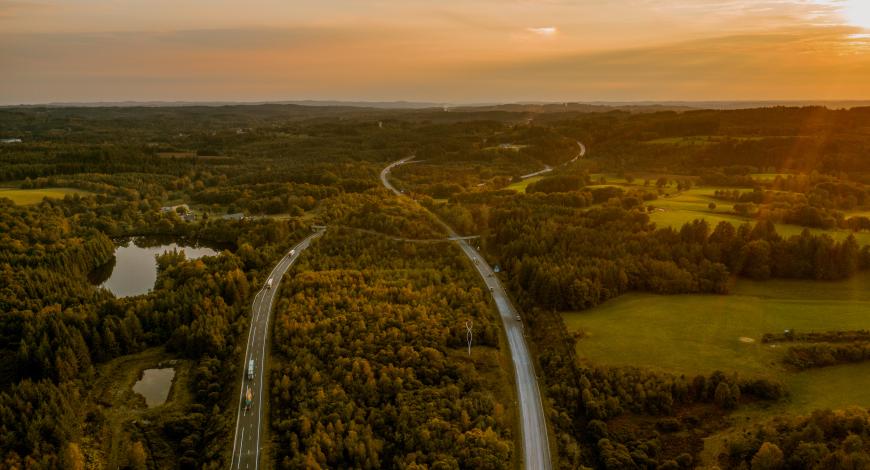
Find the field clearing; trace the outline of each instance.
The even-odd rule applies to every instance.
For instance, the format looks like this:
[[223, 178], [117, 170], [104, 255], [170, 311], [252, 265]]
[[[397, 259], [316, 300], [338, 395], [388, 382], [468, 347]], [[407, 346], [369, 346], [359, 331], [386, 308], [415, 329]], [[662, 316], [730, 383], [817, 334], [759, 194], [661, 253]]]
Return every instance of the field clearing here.
[[791, 175], [787, 173], [755, 173], [750, 175], [754, 180], [764, 182], [769, 182], [774, 180], [778, 177], [786, 178]]
[[30, 205], [40, 203], [46, 197], [50, 198], [61, 199], [67, 195], [76, 194], [84, 195], [91, 194], [90, 192], [72, 188], [53, 188], [31, 189], [0, 188], [0, 198], [10, 198], [15, 204], [22, 205]]
[[196, 157], [196, 152], [190, 151], [179, 151], [175, 152], [157, 152], [156, 155], [161, 158], [192, 158]]
[[529, 185], [542, 179], [543, 179], [543, 176], [537, 176], [529, 178], [511, 184], [504, 189], [513, 190], [517, 192], [524, 193]]
[[[679, 229], [683, 225], [697, 219], [706, 219], [710, 225], [712, 230], [718, 222], [725, 221], [730, 222], [736, 226], [745, 223], [755, 224], [756, 220], [748, 217], [742, 217], [732, 213], [733, 209], [733, 203], [714, 199], [711, 195], [718, 189], [732, 189], [717, 187], [702, 187], [685, 191], [670, 197], [662, 197], [648, 203], [653, 207], [663, 209], [663, 211], [654, 212], [650, 214], [650, 220], [661, 227], [669, 226]], [[826, 233], [836, 240], [842, 240], [853, 234], [860, 245], [870, 244], [870, 232], [861, 232], [855, 233], [848, 230], [809, 228], [811, 233], [816, 234]], [[785, 237], [798, 235], [806, 228], [801, 226], [788, 224], [776, 224], [777, 233]], [[716, 209], [710, 210], [708, 205], [712, 202], [716, 204]], [[856, 212], [848, 215], [861, 215], [864, 213]]]
[[728, 442], [740, 437], [747, 429], [754, 429], [757, 424], [785, 414], [800, 415], [807, 415], [818, 409], [844, 409], [853, 406], [864, 408], [870, 407], [870, 397], [868, 393], [870, 372], [870, 361], [860, 364], [844, 365], [810, 370], [794, 374], [786, 378], [785, 383], [790, 395], [782, 401], [773, 404], [749, 405], [738, 408], [731, 416], [735, 426], [705, 439], [704, 448], [701, 454], [701, 463], [710, 467], [717, 463], [716, 456], [728, 450]]
[[814, 331], [867, 329], [870, 325], [870, 273], [864, 272], [847, 281], [835, 282], [795, 281], [760, 281], [738, 280], [732, 289], [733, 294], [725, 296], [705, 295], [662, 296], [639, 293], [627, 294], [586, 312], [568, 312], [563, 314], [569, 330], [585, 332], [577, 345], [578, 357], [595, 364], [618, 366], [639, 366], [672, 373], [691, 375], [719, 370], [738, 373], [743, 376], [766, 377], [783, 381], [792, 395], [789, 400], [777, 406], [783, 410], [802, 412], [820, 407], [842, 407], [854, 404], [870, 405], [870, 368], [870, 363], [840, 366], [795, 373], [786, 370], [781, 364], [784, 347], [767, 345], [760, 343], [761, 335], [785, 330]]
[[707, 145], [715, 144], [728, 141], [756, 141], [769, 138], [765, 136], [729, 136], [707, 135], [695, 136], [671, 137], [661, 138], [645, 141], [646, 144], [661, 145], [676, 145], [680, 146]]
[[[127, 458], [123, 455], [124, 443], [132, 438], [136, 420], [151, 420], [183, 410], [192, 400], [190, 385], [192, 369], [189, 361], [177, 360], [162, 348], [151, 348], [138, 353], [119, 357], [99, 366], [96, 381], [88, 392], [88, 402], [92, 403], [90, 411], [98, 413], [105, 419], [99, 423], [99, 438], [89, 435], [82, 440], [82, 449], [89, 461], [96, 463], [98, 468], [118, 468], [119, 464], [125, 462]], [[146, 407], [144, 398], [131, 389], [144, 369], [153, 368], [171, 361], [176, 372], [165, 404], [150, 409]], [[151, 454], [160, 450], [163, 443], [153, 442], [146, 439], [145, 444]]]

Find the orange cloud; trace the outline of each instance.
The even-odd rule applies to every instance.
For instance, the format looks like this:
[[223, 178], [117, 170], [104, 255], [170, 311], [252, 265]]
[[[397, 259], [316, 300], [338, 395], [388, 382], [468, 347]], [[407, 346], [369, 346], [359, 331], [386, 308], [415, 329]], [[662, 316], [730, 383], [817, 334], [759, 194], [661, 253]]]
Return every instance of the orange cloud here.
[[0, 85], [0, 103], [70, 100], [176, 99], [286, 99], [305, 98], [434, 100], [455, 101], [687, 99], [870, 98], [870, 69], [867, 65], [868, 32], [860, 27], [863, 0], [615, 0], [604, 2], [578, 2], [558, 0], [448, 0], [435, 3], [424, 0], [327, 0], [297, 4], [278, 0], [252, 0], [247, 3], [158, 0], [119, 2], [44, 0], [40, 3], [0, 0], [0, 60], [4, 65], [4, 78]]

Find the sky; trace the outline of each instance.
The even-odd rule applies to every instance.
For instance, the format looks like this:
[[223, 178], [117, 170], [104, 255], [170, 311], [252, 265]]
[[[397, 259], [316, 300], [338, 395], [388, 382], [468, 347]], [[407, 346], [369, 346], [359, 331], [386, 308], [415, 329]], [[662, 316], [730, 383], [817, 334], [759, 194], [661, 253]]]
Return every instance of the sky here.
[[537, 101], [804, 100], [870, 99], [870, 0], [243, 0], [0, 0], [0, 104], [119, 101], [222, 101], [335, 100], [389, 101], [398, 100], [461, 103]]

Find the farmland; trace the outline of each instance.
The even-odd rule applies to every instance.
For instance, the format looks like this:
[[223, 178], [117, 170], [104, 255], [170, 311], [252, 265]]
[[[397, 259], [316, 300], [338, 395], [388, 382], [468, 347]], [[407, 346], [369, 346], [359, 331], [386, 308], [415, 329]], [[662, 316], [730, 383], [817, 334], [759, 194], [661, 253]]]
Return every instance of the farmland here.
[[[655, 200], [650, 205], [660, 210], [650, 214], [651, 221], [662, 227], [669, 226], [678, 229], [683, 225], [697, 219], [705, 219], [712, 227], [722, 221], [726, 221], [736, 225], [747, 223], [754, 223], [755, 219], [740, 216], [734, 213], [732, 204], [717, 200], [712, 197], [715, 190], [726, 188], [712, 187], [699, 187]], [[783, 236], [788, 237], [800, 234], [806, 227], [788, 224], [776, 224], [777, 232]], [[814, 228], [809, 228], [811, 232], [815, 234], [826, 233], [836, 240], [846, 239], [852, 231], [837, 229], [826, 230]], [[853, 233], [860, 245], [870, 244], [870, 232], [865, 231]], [[710, 203], [717, 204], [715, 209], [708, 208]], [[864, 215], [863, 211], [848, 215]]]
[[77, 189], [69, 188], [23, 189], [0, 188], [0, 198], [7, 198], [11, 200], [16, 204], [21, 205], [30, 205], [39, 203], [45, 198], [63, 199], [66, 195], [78, 194], [83, 195], [89, 193]]
[[[724, 296], [702, 295], [662, 296], [635, 293], [626, 295], [588, 311], [563, 314], [569, 330], [583, 333], [576, 349], [582, 360], [605, 365], [646, 367], [666, 372], [691, 375], [718, 370], [783, 381], [791, 393], [787, 406], [801, 412], [823, 407], [841, 407], [849, 405], [863, 405], [870, 402], [870, 375], [862, 372], [867, 370], [866, 364], [841, 366], [795, 373], [786, 370], [780, 363], [785, 349], [760, 342], [761, 335], [791, 329], [797, 331], [855, 330], [867, 327], [870, 308], [870, 274], [863, 273], [847, 281], [825, 283], [809, 281], [776, 281], [758, 282], [739, 279], [732, 288], [732, 294]], [[838, 384], [851, 383], [847, 393], [841, 392]]]

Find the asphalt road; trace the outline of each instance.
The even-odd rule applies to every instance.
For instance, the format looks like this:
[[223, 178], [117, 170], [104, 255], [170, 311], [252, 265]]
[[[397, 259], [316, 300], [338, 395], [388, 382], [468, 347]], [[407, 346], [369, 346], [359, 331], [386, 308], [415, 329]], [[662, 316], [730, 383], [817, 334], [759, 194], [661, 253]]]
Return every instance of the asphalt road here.
[[[445, 223], [436, 217], [447, 230], [450, 238], [454, 238], [468, 258], [472, 261], [492, 294], [504, 325], [514, 367], [520, 414], [524, 469], [532, 470], [550, 470], [552, 466], [548, 437], [547, 424], [533, 363], [523, 333], [523, 324], [505, 291], [485, 260], [467, 240], [461, 238]], [[403, 194], [388, 181], [389, 172], [397, 166], [410, 162], [414, 156], [392, 163], [381, 172], [380, 176], [384, 186], [399, 196]]]
[[[238, 405], [238, 412], [231, 464], [231, 469], [258, 469], [260, 454], [260, 447], [263, 419], [264, 392], [264, 378], [267, 374], [263, 367], [267, 351], [270, 318], [277, 289], [283, 276], [296, 260], [303, 250], [307, 248], [313, 240], [321, 236], [324, 231], [318, 231], [305, 239], [294, 247], [295, 252], [294, 256], [285, 255], [273, 269], [267, 279], [273, 279], [271, 289], [265, 286], [256, 294], [252, 308], [252, 319], [243, 360], [241, 388]], [[253, 402], [249, 408], [245, 403], [245, 392], [250, 385]], [[251, 359], [255, 362], [253, 378], [248, 379], [248, 364]]]

